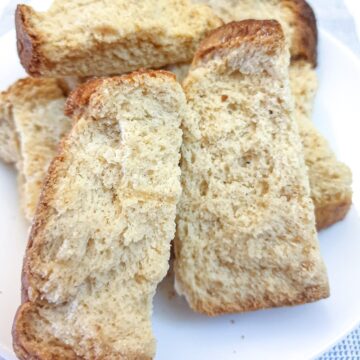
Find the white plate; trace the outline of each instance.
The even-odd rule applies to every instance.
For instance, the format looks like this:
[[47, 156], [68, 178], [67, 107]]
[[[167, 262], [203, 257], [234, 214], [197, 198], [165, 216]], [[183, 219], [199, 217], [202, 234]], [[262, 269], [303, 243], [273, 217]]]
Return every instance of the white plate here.
[[[320, 32], [319, 67], [320, 88], [317, 97], [314, 122], [330, 141], [340, 159], [346, 161], [352, 168], [354, 175], [354, 206], [345, 220], [320, 234], [321, 248], [329, 273], [331, 289], [331, 298], [316, 303], [290, 308], [273, 309], [251, 313], [210, 318], [192, 313], [182, 298], [171, 296], [171, 283], [168, 278], [161, 286], [156, 296], [153, 320], [155, 334], [158, 341], [156, 360], [183, 359], [272, 359], [281, 360], [310, 359], [323, 352], [345, 335], [360, 322], [360, 221], [357, 209], [359, 208], [360, 163], [358, 159], [360, 155], [360, 142], [358, 130], [360, 97], [360, 65], [354, 55], [325, 32]], [[19, 210], [15, 171], [10, 167], [0, 164], [0, 234], [1, 238], [0, 255], [0, 355], [9, 360], [14, 358], [11, 345], [11, 327], [14, 314], [20, 302], [20, 277], [21, 265], [27, 237], [27, 227]], [[0, 86], [1, 90], [24, 73], [19, 65], [15, 51], [14, 33], [10, 33], [0, 38]]]

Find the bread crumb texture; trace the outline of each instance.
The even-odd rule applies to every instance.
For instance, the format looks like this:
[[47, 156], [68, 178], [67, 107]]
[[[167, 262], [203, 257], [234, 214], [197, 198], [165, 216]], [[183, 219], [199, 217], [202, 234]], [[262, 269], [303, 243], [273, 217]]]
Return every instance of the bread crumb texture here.
[[27, 5], [19, 5], [16, 12], [16, 21], [18, 49], [21, 62], [30, 75], [57, 76], [101, 76], [126, 73], [143, 67], [150, 68], [157, 68], [174, 63], [190, 61], [199, 43], [208, 31], [219, 26], [222, 22], [207, 5], [193, 4], [188, 0], [115, 0], [93, 1], [77, 0], [55, 0], [48, 12], [37, 12]]
[[[20, 359], [36, 358], [43, 359], [149, 359], [154, 356], [155, 342], [151, 327], [152, 300], [156, 287], [167, 272], [171, 241], [175, 231], [176, 205], [181, 193], [179, 160], [182, 135], [180, 124], [186, 111], [185, 95], [171, 74], [163, 72], [141, 72], [126, 76], [91, 81], [82, 86], [71, 95], [69, 100], [76, 122], [68, 136], [63, 140], [60, 151], [50, 167], [32, 229], [24, 263], [23, 280], [25, 302], [18, 311], [13, 327], [14, 347]], [[75, 99], [79, 99], [77, 112]]]
[[0, 93], [0, 158], [3, 162], [8, 163], [16, 163], [18, 156], [18, 149], [17, 140], [15, 135], [14, 126], [11, 115], [11, 104], [7, 101], [5, 93]]
[[[49, 165], [56, 153], [59, 142], [63, 135], [69, 131], [71, 126], [71, 121], [64, 113], [65, 96], [57, 80], [53, 79], [44, 79], [26, 78], [17, 81], [5, 92], [0, 95], [0, 113], [4, 114], [0, 123], [0, 137], [6, 134], [9, 141], [0, 145], [1, 149], [8, 147], [12, 162], [16, 163], [18, 171], [18, 178], [21, 206], [27, 219], [31, 221], [34, 215], [40, 194], [43, 181]], [[6, 124], [8, 131], [3, 131], [2, 124]]]
[[[279, 24], [274, 21], [260, 21], [250, 20], [227, 25], [217, 30], [204, 41], [184, 85], [190, 111], [183, 124], [184, 137], [181, 162], [183, 193], [178, 208], [177, 236], [175, 240], [175, 270], [177, 291], [185, 295], [193, 310], [211, 315], [310, 302], [329, 296], [329, 291], [326, 270], [320, 255], [315, 226], [314, 212], [297, 124], [291, 116], [293, 109], [288, 73], [289, 57]], [[215, 39], [212, 47], [210, 37]]]
[[293, 95], [295, 99], [295, 108], [294, 115], [297, 121], [303, 145], [305, 161], [308, 169], [311, 191], [311, 196], [315, 206], [316, 222], [318, 230], [322, 229], [331, 225], [344, 218], [351, 206], [352, 200], [352, 176], [351, 171], [348, 166], [337, 160], [336, 156], [325, 138], [319, 133], [311, 119], [312, 107], [317, 87], [317, 80], [316, 73], [309, 63], [300, 61], [290, 66], [290, 82]]
[[[348, 166], [338, 161], [335, 154], [326, 140], [317, 129], [311, 120], [313, 104], [317, 88], [317, 77], [313, 64], [306, 60], [297, 60], [291, 62], [289, 69], [290, 84], [294, 100], [294, 111], [293, 116], [297, 122], [304, 151], [304, 155], [310, 181], [311, 196], [315, 206], [316, 221], [317, 229], [320, 230], [329, 226], [341, 220], [345, 217], [351, 206], [352, 200], [352, 175]], [[182, 83], [188, 74], [189, 68], [189, 64], [183, 64], [168, 67], [168, 69], [176, 74], [178, 81]]]

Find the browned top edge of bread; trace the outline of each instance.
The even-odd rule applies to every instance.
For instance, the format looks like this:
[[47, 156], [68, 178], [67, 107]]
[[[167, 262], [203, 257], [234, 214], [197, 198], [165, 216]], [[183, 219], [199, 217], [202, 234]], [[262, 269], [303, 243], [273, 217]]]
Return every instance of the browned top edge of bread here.
[[[61, 83], [58, 79], [50, 78], [37, 78], [27, 77], [18, 80], [14, 83], [6, 90], [2, 92], [3, 96], [7, 97], [12, 96], [15, 101], [35, 101], [54, 99], [61, 97], [65, 97], [66, 95]], [[34, 99], [34, 92], [38, 93], [42, 96]]]
[[192, 66], [196, 66], [200, 62], [205, 62], [213, 57], [217, 53], [223, 50], [238, 47], [241, 43], [250, 42], [254, 45], [266, 46], [270, 55], [273, 52], [278, 48], [284, 46], [285, 42], [284, 34], [280, 25], [276, 20], [250, 20], [237, 21], [231, 22], [212, 31], [201, 43], [194, 57]]
[[33, 76], [40, 76], [39, 68], [41, 67], [41, 63], [46, 62], [45, 58], [41, 54], [40, 49], [39, 51], [40, 40], [33, 30], [29, 20], [30, 16], [34, 14], [34, 10], [30, 7], [25, 5], [18, 5], [15, 12], [15, 22], [17, 42], [17, 49], [20, 61], [23, 66], [28, 73]]
[[291, 48], [291, 60], [294, 62], [300, 60], [304, 60], [312, 64], [315, 68], [317, 64], [317, 51], [318, 35], [316, 17], [312, 8], [305, 0], [283, 0], [283, 6], [289, 8], [293, 15], [295, 30], [292, 41]]
[[135, 82], [136, 79], [143, 76], [156, 77], [167, 77], [172, 80], [176, 82], [176, 75], [168, 71], [162, 70], [152, 70], [140, 69], [140, 70], [125, 75], [119, 76], [99, 78], [95, 78], [90, 80], [79, 86], [70, 94], [67, 100], [65, 107], [65, 115], [72, 116], [76, 117], [81, 116], [83, 109], [87, 106], [92, 95], [98, 88], [102, 83], [110, 81], [119, 84], [126, 82]]

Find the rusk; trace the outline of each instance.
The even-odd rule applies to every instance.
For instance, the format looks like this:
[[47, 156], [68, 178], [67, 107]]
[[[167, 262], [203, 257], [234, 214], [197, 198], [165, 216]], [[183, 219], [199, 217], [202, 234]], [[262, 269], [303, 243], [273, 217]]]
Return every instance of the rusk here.
[[180, 124], [186, 109], [185, 95], [171, 73], [150, 71], [133, 73], [126, 76], [93, 80], [79, 87], [70, 97], [67, 103], [67, 113], [77, 120], [67, 138], [62, 141], [60, 149], [49, 170], [31, 232], [23, 268], [23, 303], [17, 313], [13, 328], [14, 347], [19, 359], [149, 359], [154, 356], [155, 342], [151, 328], [152, 299], [157, 285], [166, 274], [170, 252], [170, 242], [174, 236], [176, 205], [181, 193], [179, 164], [181, 139]]
[[18, 51], [21, 62], [28, 73], [34, 76], [61, 77], [67, 76], [74, 77], [117, 75], [136, 70], [142, 67], [151, 68], [159, 68], [169, 64], [191, 61], [196, 48], [208, 31], [219, 26], [222, 22], [207, 5], [193, 4], [188, 0], [139, 0], [135, 1], [117, 0], [90, 1], [78, 0], [55, 0], [47, 12], [37, 12], [27, 5], [19, 5], [16, 11], [16, 26]]
[[180, 294], [184, 294], [192, 309], [210, 315], [253, 310], [271, 307], [306, 303], [328, 297], [329, 291], [326, 269], [320, 255], [315, 226], [314, 211], [298, 128], [292, 116], [293, 108], [288, 71], [289, 56], [281, 26], [275, 21], [262, 21], [248, 20], [229, 24], [214, 31], [200, 46], [184, 86], [190, 110], [183, 124], [184, 138], [181, 163], [183, 192], [178, 208], [177, 236], [175, 240], [175, 268], [176, 288]]
[[[64, 113], [65, 96], [59, 81], [52, 79], [44, 79], [27, 78], [16, 81], [7, 91], [0, 94], [0, 114], [2, 114], [0, 121], [0, 157], [6, 161], [15, 163], [18, 170], [18, 178], [21, 206], [26, 218], [31, 221], [35, 212], [44, 178], [49, 165], [56, 153], [59, 142], [63, 135], [69, 131], [71, 126], [71, 121]], [[3, 141], [4, 136], [7, 140]]]

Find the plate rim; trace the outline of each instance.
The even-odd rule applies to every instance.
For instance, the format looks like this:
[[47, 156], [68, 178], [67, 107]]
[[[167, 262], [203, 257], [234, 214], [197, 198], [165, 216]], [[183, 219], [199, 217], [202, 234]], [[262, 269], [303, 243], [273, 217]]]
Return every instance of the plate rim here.
[[[339, 47], [353, 63], [357, 70], [360, 76], [360, 60], [356, 54], [345, 44], [339, 40], [333, 35], [329, 32], [321, 27], [317, 28], [321, 36], [318, 38], [324, 37], [330, 42], [334, 44], [334, 46]], [[360, 316], [354, 324], [350, 325], [346, 331], [338, 336], [336, 338], [332, 343], [327, 345], [324, 349], [319, 351], [311, 357], [311, 360], [316, 360], [337, 345], [349, 335], [353, 331], [360, 326]], [[351, 205], [354, 206], [354, 204]]]

